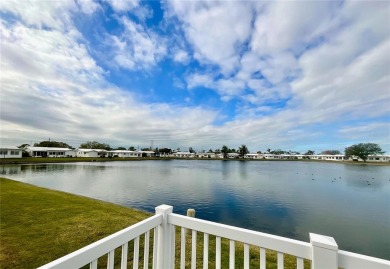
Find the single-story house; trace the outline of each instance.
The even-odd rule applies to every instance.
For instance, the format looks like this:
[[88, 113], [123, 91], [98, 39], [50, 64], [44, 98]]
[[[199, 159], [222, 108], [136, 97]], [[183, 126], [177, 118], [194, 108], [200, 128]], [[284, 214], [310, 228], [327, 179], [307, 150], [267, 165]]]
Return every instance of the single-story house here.
[[107, 151], [108, 157], [119, 157], [123, 158], [132, 157], [142, 157], [142, 153], [137, 151], [121, 150], [113, 150], [111, 151]]
[[227, 153], [227, 158], [239, 158], [239, 153]]
[[107, 155], [107, 151], [103, 149], [80, 149], [80, 148], [76, 150], [76, 156], [79, 157], [105, 157]]
[[263, 155], [258, 153], [247, 153], [249, 154], [245, 154], [244, 158], [251, 159], [263, 159]]
[[15, 146], [0, 146], [0, 158], [22, 158], [22, 150]]
[[390, 155], [369, 155], [367, 159], [367, 161], [378, 162], [390, 162]]
[[346, 160], [345, 155], [340, 154], [338, 155], [319, 154], [318, 154], [316, 155], [307, 155], [310, 159], [319, 160], [326, 160], [337, 161], [341, 161]]
[[177, 153], [173, 153], [173, 157], [184, 158], [194, 158], [196, 154], [195, 153], [187, 152], [175, 152]]
[[141, 154], [141, 157], [150, 157], [155, 156], [155, 152], [153, 151], [139, 151], [137, 152]]
[[45, 147], [33, 147], [29, 146], [25, 148], [25, 149], [31, 157], [73, 157], [77, 156], [75, 150], [68, 148]]
[[216, 158], [216, 156], [217, 158], [216, 153], [210, 152], [208, 153], [198, 153], [196, 156], [199, 158]]

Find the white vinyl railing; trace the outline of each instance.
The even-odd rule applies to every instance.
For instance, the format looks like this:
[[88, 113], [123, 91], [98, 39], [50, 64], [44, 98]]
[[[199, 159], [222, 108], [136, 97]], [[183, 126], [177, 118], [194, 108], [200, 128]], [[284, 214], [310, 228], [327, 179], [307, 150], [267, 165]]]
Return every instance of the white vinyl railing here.
[[[114, 250], [121, 247], [120, 269], [128, 268], [128, 262], [132, 261], [133, 269], [139, 269], [140, 236], [144, 235], [143, 246], [144, 251], [142, 269], [172, 269], [176, 267], [182, 269], [186, 268], [186, 236], [191, 236], [191, 256], [190, 261], [191, 269], [199, 268], [208, 269], [209, 265], [210, 242], [209, 235], [215, 237], [215, 257], [211, 257], [215, 262], [215, 269], [221, 269], [221, 256], [229, 256], [229, 269], [235, 268], [236, 260], [235, 242], [243, 244], [243, 269], [250, 269], [250, 252], [253, 247], [258, 247], [260, 269], [266, 269], [266, 249], [277, 251], [277, 269], [284, 269], [284, 258], [285, 254], [296, 256], [296, 268], [304, 269], [304, 260], [309, 260], [312, 269], [336, 269], [340, 268], [351, 269], [367, 268], [372, 269], [390, 269], [390, 261], [339, 250], [335, 240], [331, 237], [310, 233], [310, 243], [295, 240], [254, 231], [202, 220], [185, 216], [174, 214], [172, 206], [162, 205], [156, 208], [156, 215], [61, 258], [43, 266], [38, 269], [59, 268], [69, 269], [82, 267], [89, 264], [92, 269], [97, 268], [97, 260], [107, 254], [107, 269], [114, 269]], [[221, 239], [229, 239], [229, 255], [222, 255]], [[203, 251], [197, 251], [197, 233], [203, 233]], [[177, 254], [175, 243], [176, 228], [180, 228], [180, 240]], [[133, 257], [128, 258], [130, 241], [134, 241], [134, 247], [132, 253]], [[152, 244], [148, 241], [152, 230], [154, 235]], [[197, 253], [203, 253], [201, 259], [197, 259]], [[197, 264], [197, 260], [202, 260], [202, 264]], [[180, 258], [175, 263], [175, 257]]]

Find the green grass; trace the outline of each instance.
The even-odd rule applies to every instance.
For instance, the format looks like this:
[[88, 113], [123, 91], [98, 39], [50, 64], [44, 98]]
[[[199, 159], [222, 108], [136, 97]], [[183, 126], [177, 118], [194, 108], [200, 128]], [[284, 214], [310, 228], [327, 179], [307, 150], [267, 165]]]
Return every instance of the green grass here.
[[[146, 218], [152, 214], [84, 197], [46, 189], [7, 179], [0, 178], [0, 267], [4, 269], [9, 268], [35, 268], [52, 261]], [[203, 234], [197, 233], [197, 268], [202, 268], [203, 260]], [[229, 243], [228, 239], [222, 239], [222, 268], [228, 268], [229, 260]], [[210, 236], [209, 253], [209, 268], [215, 268], [215, 237]], [[243, 244], [236, 242], [236, 268], [243, 268]], [[252, 246], [250, 250], [251, 268], [259, 268], [259, 249]], [[189, 233], [186, 237], [186, 268], [190, 268], [191, 252], [191, 237]], [[267, 251], [267, 268], [277, 268], [276, 253], [272, 251]], [[180, 229], [176, 228], [176, 269], [180, 263]], [[285, 268], [296, 268], [296, 259], [285, 254]], [[143, 260], [143, 235], [140, 239], [140, 268], [142, 268]], [[119, 269], [120, 249], [115, 251], [115, 267]], [[106, 258], [99, 258], [99, 268], [106, 268]], [[129, 257], [132, 257], [133, 244], [129, 243]], [[310, 267], [309, 261], [305, 261], [305, 269]], [[132, 268], [132, 261], [128, 262], [128, 268]]]
[[0, 250], [0, 268], [35, 268], [56, 259], [107, 236], [128, 226], [136, 223], [150, 216], [150, 214], [115, 205], [108, 203], [65, 193], [53, 191], [6, 179], [0, 178], [1, 195], [0, 200], [1, 207], [0, 232], [1, 239]]

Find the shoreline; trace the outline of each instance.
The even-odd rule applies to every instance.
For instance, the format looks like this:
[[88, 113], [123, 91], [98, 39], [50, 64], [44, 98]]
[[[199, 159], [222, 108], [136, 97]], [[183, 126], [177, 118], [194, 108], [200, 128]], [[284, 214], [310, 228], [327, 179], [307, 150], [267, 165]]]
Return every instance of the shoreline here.
[[245, 161], [254, 162], [303, 162], [326, 163], [332, 163], [352, 165], [357, 165], [390, 166], [390, 162], [367, 162], [345, 161], [318, 160], [288, 159], [280, 160], [282, 159], [232, 159], [210, 158], [189, 158], [167, 157], [152, 157], [136, 158], [132, 157], [126, 158], [122, 158], [118, 157], [114, 158], [101, 158], [87, 157], [55, 158], [43, 158], [26, 157], [22, 158], [14, 158], [0, 159], [0, 165], [25, 164], [35, 164], [58, 163], [65, 163], [88, 162], [103, 162], [144, 161], [157, 160], [161, 161], [180, 160], [185, 160], [214, 161], [236, 161], [247, 162]]

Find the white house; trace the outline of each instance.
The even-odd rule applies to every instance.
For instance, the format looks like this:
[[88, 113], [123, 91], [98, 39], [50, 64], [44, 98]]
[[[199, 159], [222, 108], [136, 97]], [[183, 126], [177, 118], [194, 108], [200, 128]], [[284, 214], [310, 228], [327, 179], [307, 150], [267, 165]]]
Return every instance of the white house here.
[[121, 150], [113, 150], [111, 151], [107, 151], [108, 156], [111, 157], [118, 157], [122, 158], [133, 157], [142, 157], [142, 153], [137, 151]]
[[77, 155], [76, 154], [75, 150], [68, 148], [45, 147], [33, 147], [29, 146], [25, 149], [31, 157], [74, 157]]
[[175, 152], [177, 153], [173, 153], [174, 158], [175, 157], [182, 158], [194, 158], [196, 154], [195, 153], [187, 152]]
[[22, 158], [22, 149], [20, 149], [14, 146], [1, 146], [0, 149], [0, 158]]
[[195, 155], [199, 158], [217, 158], [216, 153], [210, 152], [206, 153], [199, 153]]
[[105, 157], [107, 153], [107, 151], [103, 149], [80, 149], [80, 148], [76, 150], [76, 156], [79, 157]]
[[155, 156], [155, 152], [153, 151], [139, 151], [137, 152], [141, 154], [141, 157], [150, 157]]
[[367, 159], [367, 161], [378, 162], [390, 162], [390, 155], [369, 155]]
[[249, 154], [245, 154], [244, 158], [251, 159], [263, 159], [263, 155], [258, 153], [247, 153]]

